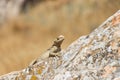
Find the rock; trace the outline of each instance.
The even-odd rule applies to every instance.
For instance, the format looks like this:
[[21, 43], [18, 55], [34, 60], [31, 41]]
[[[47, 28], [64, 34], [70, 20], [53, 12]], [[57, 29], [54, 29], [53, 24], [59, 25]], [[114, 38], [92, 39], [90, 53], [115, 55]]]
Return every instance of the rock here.
[[0, 79], [1, 80], [7, 79], [14, 80], [26, 79], [25, 80], [31, 79], [36, 80], [34, 79], [45, 80], [87, 80], [118, 80], [120, 71], [119, 69], [120, 65], [116, 65], [120, 63], [120, 55], [119, 51], [120, 47], [119, 45], [120, 41], [120, 34], [119, 36], [120, 30], [120, 11], [119, 11], [109, 18], [101, 25], [91, 33], [89, 35], [80, 37], [79, 39], [74, 42], [65, 50], [61, 52], [63, 56], [59, 57], [47, 58], [47, 59], [39, 61], [34, 66], [25, 68], [25, 69], [15, 73], [10, 73], [6, 75], [1, 76]]

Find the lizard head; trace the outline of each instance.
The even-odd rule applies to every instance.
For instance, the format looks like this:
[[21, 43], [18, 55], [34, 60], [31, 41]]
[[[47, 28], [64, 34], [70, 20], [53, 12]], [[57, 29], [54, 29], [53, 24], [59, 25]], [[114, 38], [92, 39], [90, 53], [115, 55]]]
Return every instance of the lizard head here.
[[54, 42], [53, 46], [57, 46], [60, 47], [64, 39], [64, 36], [62, 35], [58, 36], [54, 41]]

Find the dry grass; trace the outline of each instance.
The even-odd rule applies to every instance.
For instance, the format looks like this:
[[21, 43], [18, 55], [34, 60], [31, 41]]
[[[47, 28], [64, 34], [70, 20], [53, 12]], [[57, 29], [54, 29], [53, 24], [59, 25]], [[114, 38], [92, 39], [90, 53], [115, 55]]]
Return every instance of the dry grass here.
[[34, 8], [29, 10], [28, 13], [19, 15], [16, 19], [12, 20], [7, 24], [3, 25], [5, 26], [0, 29], [0, 60], [1, 58], [0, 65], [0, 74], [3, 74], [14, 70], [18, 70], [23, 68], [29, 64], [29, 62], [35, 58], [40, 55], [40, 53], [45, 51], [52, 43], [53, 39], [57, 36], [61, 34], [65, 36], [66, 39], [63, 45], [63, 48], [67, 47], [69, 44], [80, 36], [83, 35], [90, 33], [94, 28], [101, 24], [104, 20], [117, 11], [120, 7], [119, 5], [120, 1], [119, 0], [113, 1], [115, 0], [103, 0], [99, 1], [93, 0], [57, 0], [55, 1], [47, 1], [44, 3], [42, 3]]

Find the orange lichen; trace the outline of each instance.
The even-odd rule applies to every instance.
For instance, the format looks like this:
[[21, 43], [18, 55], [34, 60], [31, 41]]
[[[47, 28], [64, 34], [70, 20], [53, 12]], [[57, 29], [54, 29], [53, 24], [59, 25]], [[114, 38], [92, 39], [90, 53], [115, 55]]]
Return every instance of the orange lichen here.
[[34, 75], [32, 75], [30, 80], [37, 80], [38, 78]]
[[111, 75], [113, 71], [116, 70], [116, 67], [107, 66], [104, 68], [105, 72], [103, 75], [103, 77], [107, 77], [110, 73]]
[[120, 23], [120, 13], [119, 15], [113, 18], [112, 21], [112, 25], [118, 25], [116, 24]]
[[45, 67], [44, 66], [40, 66], [37, 71], [38, 74], [41, 74], [44, 68], [45, 70]]

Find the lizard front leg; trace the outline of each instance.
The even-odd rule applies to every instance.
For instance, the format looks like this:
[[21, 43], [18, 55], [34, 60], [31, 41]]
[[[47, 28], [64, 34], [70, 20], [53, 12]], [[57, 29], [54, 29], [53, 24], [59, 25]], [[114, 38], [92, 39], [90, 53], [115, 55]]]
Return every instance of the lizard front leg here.
[[49, 53], [49, 57], [61, 57], [61, 53], [59, 52], [55, 53]]

